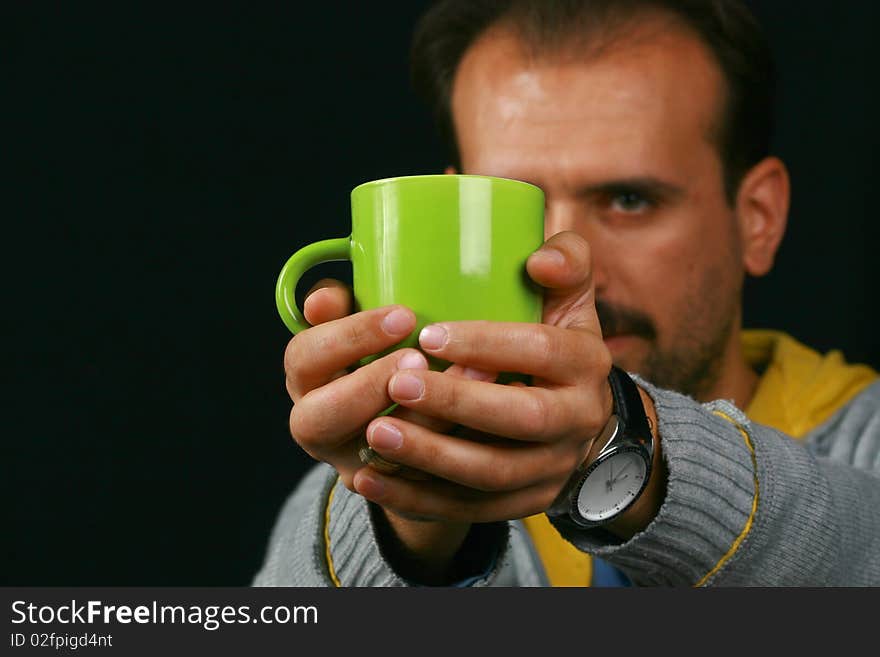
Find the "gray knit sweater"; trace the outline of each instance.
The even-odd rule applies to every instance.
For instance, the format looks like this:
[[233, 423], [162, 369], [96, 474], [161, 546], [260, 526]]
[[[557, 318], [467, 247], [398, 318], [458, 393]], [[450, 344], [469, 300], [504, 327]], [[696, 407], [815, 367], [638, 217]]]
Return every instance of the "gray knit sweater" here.
[[[821, 586], [880, 586], [880, 381], [875, 382], [800, 441], [771, 428], [750, 422], [742, 412], [724, 400], [702, 405], [680, 394], [656, 388], [639, 380], [656, 405], [663, 450], [669, 473], [667, 493], [658, 515], [644, 531], [623, 543], [603, 532], [563, 531], [563, 537], [583, 551], [599, 557], [623, 571], [636, 585]], [[264, 564], [253, 582], [258, 586], [332, 586], [326, 554], [327, 541], [338, 581], [345, 586], [407, 586], [382, 556], [366, 501], [341, 485], [331, 467], [321, 463], [308, 474], [286, 502], [273, 532]], [[490, 571], [474, 585], [509, 586], [546, 586], [546, 575], [521, 521], [511, 521], [500, 535], [499, 555]], [[329, 510], [326, 502], [335, 487]]]

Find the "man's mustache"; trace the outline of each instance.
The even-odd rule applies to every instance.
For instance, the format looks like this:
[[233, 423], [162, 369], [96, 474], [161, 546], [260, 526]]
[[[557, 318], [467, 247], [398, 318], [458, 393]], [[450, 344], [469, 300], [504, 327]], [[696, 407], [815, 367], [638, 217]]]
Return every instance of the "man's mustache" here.
[[656, 336], [656, 330], [652, 321], [648, 316], [636, 310], [609, 303], [602, 300], [596, 300], [596, 310], [604, 338], [619, 335], [631, 335], [649, 340], [653, 340]]

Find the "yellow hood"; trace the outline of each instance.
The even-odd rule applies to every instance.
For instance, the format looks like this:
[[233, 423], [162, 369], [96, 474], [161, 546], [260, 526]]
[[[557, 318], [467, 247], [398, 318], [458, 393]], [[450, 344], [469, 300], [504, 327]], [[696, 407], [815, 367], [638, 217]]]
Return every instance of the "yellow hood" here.
[[784, 333], [770, 330], [746, 330], [741, 333], [745, 358], [754, 369], [763, 372], [754, 396], [745, 412], [753, 421], [776, 428], [796, 438], [800, 438], [832, 416], [835, 412], [877, 378], [878, 373], [866, 365], [848, 364], [839, 350], [821, 354], [803, 345]]

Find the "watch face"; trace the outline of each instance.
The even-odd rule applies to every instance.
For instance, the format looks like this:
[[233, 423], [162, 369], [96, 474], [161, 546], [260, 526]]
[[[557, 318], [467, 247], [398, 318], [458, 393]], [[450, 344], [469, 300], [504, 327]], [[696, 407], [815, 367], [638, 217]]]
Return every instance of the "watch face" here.
[[585, 519], [592, 522], [603, 522], [616, 515], [629, 505], [639, 493], [646, 479], [647, 467], [645, 460], [637, 450], [628, 449], [615, 452], [609, 455], [593, 467], [587, 476], [578, 494], [577, 503], [578, 512]]

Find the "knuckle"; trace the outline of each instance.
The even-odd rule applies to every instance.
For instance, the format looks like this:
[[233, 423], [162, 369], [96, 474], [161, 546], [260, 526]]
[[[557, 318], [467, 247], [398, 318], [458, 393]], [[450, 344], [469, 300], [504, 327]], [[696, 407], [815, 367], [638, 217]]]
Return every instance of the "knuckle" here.
[[450, 408], [458, 408], [461, 401], [461, 397], [459, 388], [460, 380], [450, 380], [447, 385], [439, 385], [429, 386], [426, 378], [425, 395], [427, 398], [429, 394], [435, 398], [435, 402], [446, 406]]
[[295, 378], [299, 364], [299, 355], [301, 340], [294, 336], [286, 345], [283, 358], [284, 368], [288, 378]]
[[431, 372], [424, 372], [421, 377], [424, 383], [424, 389], [421, 400], [428, 407], [435, 409], [450, 409], [454, 411], [461, 411], [459, 405], [463, 400], [459, 387], [465, 381], [455, 377], [448, 377], [444, 375], [433, 376]]
[[430, 440], [422, 441], [404, 441], [406, 446], [416, 444], [417, 448], [408, 450], [407, 456], [412, 459], [412, 465], [417, 468], [429, 468], [433, 465], [444, 462], [442, 451], [437, 442]]
[[483, 354], [492, 352], [500, 348], [504, 348], [513, 338], [513, 333], [501, 324], [484, 320], [471, 320], [454, 327], [451, 332], [449, 346], [454, 348], [454, 356], [456, 360], [466, 365], [468, 361]]
[[581, 463], [581, 456], [579, 450], [571, 449], [567, 449], [561, 454], [556, 456], [552, 461], [550, 474], [555, 479], [562, 481], [566, 481]]
[[579, 431], [583, 436], [591, 439], [596, 437], [601, 431], [605, 425], [607, 418], [604, 417], [604, 413], [594, 404], [590, 404], [588, 409], [583, 412], [581, 420], [578, 424]]
[[295, 402], [299, 397], [299, 390], [290, 377], [285, 377], [285, 387], [289, 397]]
[[482, 479], [482, 489], [488, 492], [500, 492], [510, 488], [516, 475], [515, 467], [509, 460], [503, 460], [494, 464], [492, 468], [485, 473]]
[[353, 321], [346, 324], [344, 339], [347, 344], [356, 347], [364, 344], [370, 342], [370, 338], [378, 332], [378, 327], [374, 324], [369, 327], [365, 326], [362, 322], [357, 321]]
[[284, 356], [284, 364], [286, 377], [291, 383], [291, 387], [295, 390], [301, 389], [300, 382], [308, 378], [314, 367], [314, 359], [321, 354], [320, 343], [327, 338], [319, 334], [312, 334], [307, 330], [298, 335], [288, 343]]
[[290, 426], [291, 434], [295, 441], [311, 454], [319, 448], [326, 433], [325, 423], [322, 419], [322, 414], [317, 411], [310, 402], [310, 394], [306, 394], [292, 409], [290, 419]]
[[542, 324], [537, 326], [538, 330], [534, 333], [534, 345], [538, 359], [543, 366], [555, 362], [558, 355], [559, 349], [558, 341], [555, 334], [548, 326]]
[[576, 234], [577, 239], [572, 241], [573, 246], [578, 263], [585, 267], [589, 267], [592, 257], [590, 244], [581, 236]]
[[291, 411], [289, 418], [289, 422], [290, 434], [293, 440], [311, 457], [317, 460], [321, 460], [320, 451], [315, 443], [310, 438], [307, 434], [303, 434], [300, 430], [300, 415], [295, 406]]
[[574, 265], [579, 266], [588, 266], [591, 258], [591, 251], [590, 246], [586, 239], [575, 231], [565, 231], [559, 235], [560, 242], [559, 247], [566, 252]]
[[600, 433], [608, 420], [608, 416], [599, 401], [602, 397], [602, 389], [598, 386], [595, 390], [585, 391], [578, 395], [574, 405], [572, 427], [574, 437], [592, 439]]
[[604, 379], [607, 378], [613, 364], [612, 354], [599, 335], [590, 335], [591, 344], [586, 345], [582, 352], [590, 355], [590, 368]]
[[303, 418], [304, 414], [301, 409], [302, 401], [292, 408], [289, 419], [289, 426], [291, 435], [294, 440], [307, 451], [309, 451], [309, 446], [312, 441], [306, 422]]
[[550, 409], [548, 411], [549, 424], [548, 431], [554, 439], [562, 439], [568, 436], [575, 425], [579, 407], [570, 403], [571, 401], [568, 396], [561, 394], [552, 394], [548, 396]]
[[285, 365], [292, 360], [294, 352], [298, 345], [299, 340], [298, 340], [296, 335], [293, 335], [288, 341], [285, 346], [283, 356], [283, 360]]
[[312, 359], [318, 358], [327, 353], [332, 352], [338, 348], [340, 343], [340, 338], [336, 331], [321, 331], [303, 346], [307, 353], [307, 358]]
[[342, 349], [347, 352], [367, 354], [373, 352], [385, 345], [383, 339], [384, 334], [379, 323], [379, 316], [375, 314], [366, 315], [360, 314], [347, 317], [339, 324], [325, 331], [314, 337], [308, 347], [311, 358], [318, 358]]
[[387, 405], [391, 403], [388, 390], [388, 384], [396, 368], [395, 362], [391, 356], [386, 356], [354, 371], [348, 375], [351, 385], [346, 386], [347, 391], [344, 395], [331, 391], [324, 391], [327, 396], [322, 402], [330, 412], [343, 414], [350, 410], [355, 399], [359, 404], [382, 405]]
[[389, 382], [391, 378], [397, 370], [397, 360], [394, 354], [391, 354], [366, 366], [356, 373], [363, 373], [365, 380], [365, 394], [369, 395], [372, 400], [384, 400], [390, 402], [388, 391]]
[[568, 332], [569, 346], [569, 352], [575, 354], [574, 358], [569, 358], [572, 372], [576, 380], [583, 382], [597, 378], [606, 378], [612, 364], [611, 353], [604, 343], [602, 336], [585, 330], [574, 330]]
[[461, 360], [466, 360], [475, 354], [483, 353], [496, 347], [493, 343], [492, 330], [492, 322], [485, 320], [473, 320], [458, 325], [450, 329], [449, 340], [446, 346], [446, 351]]
[[548, 412], [549, 411], [547, 398], [543, 395], [538, 393], [536, 389], [531, 389], [522, 407], [521, 420], [521, 427], [524, 433], [536, 439], [541, 439], [545, 437], [549, 425]]

